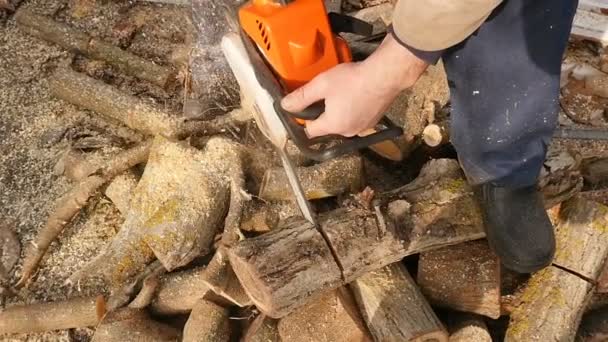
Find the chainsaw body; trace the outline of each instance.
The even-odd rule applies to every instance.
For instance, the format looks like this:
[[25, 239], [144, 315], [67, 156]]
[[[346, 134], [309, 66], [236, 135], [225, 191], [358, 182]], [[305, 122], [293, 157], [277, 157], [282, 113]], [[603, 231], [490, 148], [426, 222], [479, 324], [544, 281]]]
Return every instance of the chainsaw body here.
[[240, 8], [239, 17], [242, 29], [256, 44], [268, 63], [273, 69], [288, 92], [292, 91], [310, 81], [317, 75], [342, 62], [348, 62], [352, 60], [351, 52], [345, 40], [333, 32], [322, 0], [296, 0], [286, 4], [279, 3], [272, 0], [252, 0]]
[[[401, 159], [401, 152], [391, 140], [401, 135], [404, 131], [385, 118], [381, 122], [383, 127], [352, 138], [347, 138], [335, 135], [309, 139], [305, 131], [305, 122], [319, 117], [325, 110], [323, 102], [319, 102], [298, 113], [287, 112], [280, 105], [280, 101], [283, 96], [309, 82], [316, 76], [340, 63], [352, 61], [352, 54], [346, 41], [338, 33], [349, 32], [361, 35], [372, 35], [372, 25], [358, 19], [334, 13], [327, 14], [323, 0], [251, 0], [239, 8], [238, 17], [249, 62], [254, 67], [256, 76], [265, 89], [275, 88], [269, 78], [274, 78], [280, 85], [279, 95], [272, 91], [274, 113], [262, 113], [266, 115], [276, 115], [289, 137], [307, 157], [319, 161], [330, 159], [363, 148], [368, 147], [389, 159], [397, 160]], [[332, 140], [341, 142], [330, 147], [312, 147], [324, 145]], [[267, 118], [258, 121], [273, 122], [274, 118]], [[250, 42], [256, 49], [247, 48]], [[263, 61], [255, 62], [259, 59], [254, 54], [260, 56]], [[271, 125], [265, 125], [267, 131]]]

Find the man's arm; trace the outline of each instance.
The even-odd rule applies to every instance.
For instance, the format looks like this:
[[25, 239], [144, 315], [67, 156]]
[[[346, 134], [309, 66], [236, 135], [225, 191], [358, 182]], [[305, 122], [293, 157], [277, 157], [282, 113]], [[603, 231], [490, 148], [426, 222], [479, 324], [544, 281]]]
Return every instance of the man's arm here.
[[341, 64], [319, 75], [306, 85], [296, 90], [284, 98], [281, 104], [285, 110], [293, 112], [299, 111], [320, 100], [324, 100], [326, 112], [317, 119], [307, 124], [306, 131], [311, 138], [323, 135], [338, 134], [345, 136], [353, 136], [373, 126], [382, 118], [383, 114], [401, 91], [410, 87], [416, 82], [429, 65], [435, 63], [443, 50], [465, 39], [480, 26], [501, 0], [399, 0], [393, 16], [392, 34], [386, 38], [375, 52], [362, 62]]

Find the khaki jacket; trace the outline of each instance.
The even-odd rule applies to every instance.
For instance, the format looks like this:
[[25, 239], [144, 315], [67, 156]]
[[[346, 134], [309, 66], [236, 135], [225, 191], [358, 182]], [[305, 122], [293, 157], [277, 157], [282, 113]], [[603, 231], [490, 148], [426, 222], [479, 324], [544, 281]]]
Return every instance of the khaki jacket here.
[[395, 7], [392, 22], [392, 29], [398, 40], [409, 46], [422, 51], [436, 51], [445, 49], [461, 42], [478, 29], [496, 7], [500, 4], [503, 0], [399, 0]]

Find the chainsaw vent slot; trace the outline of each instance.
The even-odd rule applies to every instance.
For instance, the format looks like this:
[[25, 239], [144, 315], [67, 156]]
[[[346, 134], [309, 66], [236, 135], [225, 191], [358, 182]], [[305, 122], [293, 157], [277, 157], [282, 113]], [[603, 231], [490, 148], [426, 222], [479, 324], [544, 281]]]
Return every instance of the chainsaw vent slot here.
[[256, 20], [256, 24], [258, 25], [258, 29], [260, 32], [262, 39], [263, 37], [263, 42], [266, 48], [266, 50], [270, 50], [271, 44], [263, 23], [258, 20]]

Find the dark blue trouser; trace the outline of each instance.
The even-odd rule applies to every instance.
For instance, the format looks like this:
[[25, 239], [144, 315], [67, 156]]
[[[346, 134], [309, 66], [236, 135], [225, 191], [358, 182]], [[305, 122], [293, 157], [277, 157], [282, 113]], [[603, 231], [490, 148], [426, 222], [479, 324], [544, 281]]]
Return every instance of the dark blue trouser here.
[[447, 50], [442, 56], [448, 78], [451, 95], [452, 112], [451, 117], [451, 138], [466, 174], [472, 184], [490, 182], [510, 186], [527, 186], [535, 183], [545, 158], [547, 147], [557, 122], [560, 68], [578, 0], [506, 0], [492, 14], [476, 33], [460, 44]]

